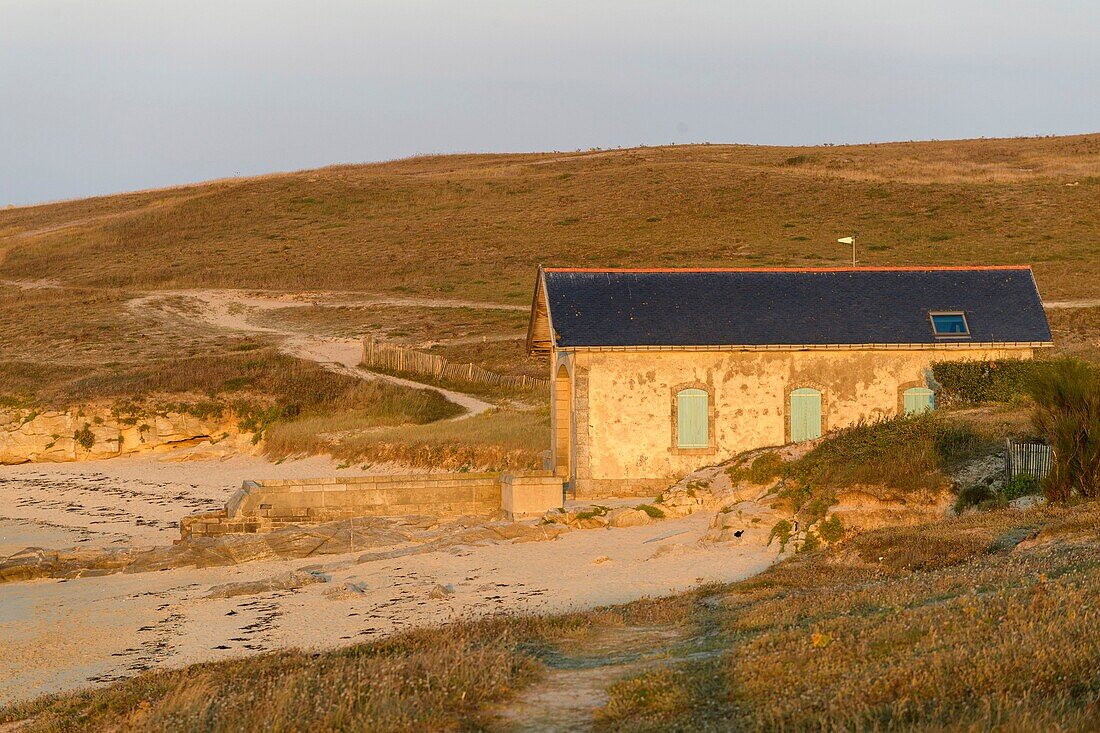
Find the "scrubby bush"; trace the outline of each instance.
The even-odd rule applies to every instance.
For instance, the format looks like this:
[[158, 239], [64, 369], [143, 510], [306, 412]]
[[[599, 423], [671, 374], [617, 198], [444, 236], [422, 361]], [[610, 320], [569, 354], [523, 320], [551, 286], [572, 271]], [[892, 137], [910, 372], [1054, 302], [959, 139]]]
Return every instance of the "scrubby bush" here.
[[645, 512], [650, 518], [657, 519], [662, 519], [666, 516], [663, 510], [655, 506], [648, 504], [640, 504], [633, 508]]
[[783, 474], [784, 470], [784, 462], [778, 454], [773, 452], [769, 452], [758, 455], [747, 467], [743, 462], [730, 467], [727, 472], [732, 482], [737, 483], [744, 480], [752, 483], [761, 485], [769, 483]]
[[838, 541], [844, 537], [844, 529], [840, 517], [835, 515], [819, 523], [817, 530], [818, 533], [822, 539], [829, 543], [833, 543]]
[[966, 425], [951, 421], [933, 412], [886, 419], [869, 423], [862, 423], [835, 432], [801, 459], [790, 464], [787, 472], [790, 479], [804, 485], [841, 487], [859, 484], [878, 484], [905, 491], [932, 488], [943, 483], [941, 473], [990, 449], [992, 445]]
[[783, 550], [789, 541], [794, 530], [792, 523], [787, 520], [779, 520], [773, 527], [769, 535], [768, 544], [770, 546], [773, 539], [778, 539], [780, 544], [780, 549]]
[[95, 434], [91, 431], [89, 423], [84, 423], [82, 428], [74, 432], [73, 439], [78, 444], [86, 450], [90, 450], [95, 445]]
[[1074, 496], [1089, 498], [1100, 496], [1100, 375], [1096, 368], [1077, 360], [1066, 359], [1052, 363], [1048, 369], [1036, 373], [1029, 383], [1029, 392], [1036, 405], [1033, 415], [1034, 428], [1052, 444], [1053, 466], [1042, 485], [1045, 494], [1051, 501], [1065, 501]]
[[805, 553], [811, 552], [820, 548], [822, 543], [814, 532], [811, 530], [806, 532], [803, 538], [802, 544], [799, 546], [798, 551]]
[[580, 511], [576, 515], [576, 519], [581, 520], [585, 520], [604, 516], [608, 514], [611, 508], [601, 505], [595, 505], [588, 509]]
[[970, 405], [994, 402], [1018, 402], [1029, 396], [1029, 385], [1034, 376], [1050, 369], [1051, 363], [1039, 360], [1001, 359], [1002, 360], [947, 361], [934, 363], [932, 369], [934, 378], [941, 386], [937, 396], [940, 404], [945, 406]]
[[1007, 482], [1001, 492], [1002, 497], [1009, 501], [1025, 496], [1035, 495], [1042, 493], [1039, 480], [1034, 475], [1027, 473], [1022, 473], [1015, 476]]
[[966, 509], [973, 506], [977, 506], [987, 502], [995, 500], [998, 497], [991, 487], [985, 484], [974, 484], [960, 490], [957, 499], [955, 506], [956, 513], [961, 513]]

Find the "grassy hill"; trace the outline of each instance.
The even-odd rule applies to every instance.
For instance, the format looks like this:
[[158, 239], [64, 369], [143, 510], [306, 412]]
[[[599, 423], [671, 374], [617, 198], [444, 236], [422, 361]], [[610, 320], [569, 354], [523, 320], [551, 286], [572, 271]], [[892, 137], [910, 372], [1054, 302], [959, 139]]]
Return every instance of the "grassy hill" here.
[[851, 254], [834, 239], [856, 232], [865, 264], [1033, 263], [1045, 297], [1100, 296], [1100, 266], [1095, 238], [1100, 222], [1100, 134], [1068, 137], [909, 143], [804, 148], [722, 145], [685, 146], [571, 153], [424, 157], [372, 165], [344, 166], [0, 211], [0, 278], [54, 279], [67, 284], [135, 288], [232, 286], [283, 289], [325, 289], [463, 296], [522, 303], [528, 298], [534, 266], [540, 262], [579, 265], [826, 265], [847, 263]]
[[[507, 373], [544, 376], [545, 363], [525, 356], [522, 338], [535, 267], [540, 263], [586, 266], [821, 266], [849, 264], [850, 250], [835, 239], [856, 233], [861, 263], [870, 265], [1033, 264], [1043, 296], [1050, 300], [1100, 297], [1100, 134], [1067, 137], [810, 147], [702, 145], [568, 153], [439, 156], [210, 182], [183, 187], [0, 210], [0, 365], [0, 400], [59, 405], [67, 400], [143, 398], [162, 386], [183, 384], [211, 398], [238, 399], [240, 379], [221, 379], [224, 363], [272, 347], [275, 331], [333, 338], [375, 337]], [[546, 410], [466, 424], [481, 447], [471, 455], [453, 427], [427, 425], [405, 431], [402, 415], [418, 415], [417, 423], [447, 411], [413, 390], [362, 391], [347, 383], [333, 389], [367, 400], [350, 405], [344, 397], [299, 403], [291, 363], [263, 355], [264, 367], [288, 372], [247, 386], [253, 397], [313, 415], [314, 422], [275, 432], [281, 453], [324, 449], [326, 435], [392, 424], [366, 441], [342, 440], [344, 461], [448, 455], [453, 463], [508, 460], [535, 466], [544, 445]], [[260, 330], [247, 335], [187, 317], [202, 306], [195, 289], [252, 288], [275, 293], [327, 292], [327, 302], [254, 311], [249, 318]], [[1100, 308], [1051, 313], [1057, 340], [1075, 353], [1096, 357]], [[327, 424], [312, 403], [345, 405], [337, 423]], [[439, 308], [437, 299], [472, 302]], [[478, 385], [448, 385], [472, 393]], [[531, 395], [492, 395], [524, 401]]]

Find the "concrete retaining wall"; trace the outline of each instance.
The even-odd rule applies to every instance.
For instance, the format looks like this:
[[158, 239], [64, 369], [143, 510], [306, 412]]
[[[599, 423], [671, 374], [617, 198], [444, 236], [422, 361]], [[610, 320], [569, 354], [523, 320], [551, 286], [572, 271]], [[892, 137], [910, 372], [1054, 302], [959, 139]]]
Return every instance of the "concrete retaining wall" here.
[[550, 509], [563, 507], [563, 478], [546, 472], [537, 474], [503, 474], [500, 479], [501, 510], [505, 518], [512, 521], [540, 516]]
[[185, 517], [180, 522], [182, 538], [249, 532], [264, 532], [288, 526], [315, 524], [356, 517], [423, 515], [446, 519], [467, 515], [495, 518], [503, 515], [509, 519], [528, 517], [562, 506], [562, 479], [543, 472], [526, 474], [431, 474], [288, 480], [246, 481], [227, 503], [224, 510]]

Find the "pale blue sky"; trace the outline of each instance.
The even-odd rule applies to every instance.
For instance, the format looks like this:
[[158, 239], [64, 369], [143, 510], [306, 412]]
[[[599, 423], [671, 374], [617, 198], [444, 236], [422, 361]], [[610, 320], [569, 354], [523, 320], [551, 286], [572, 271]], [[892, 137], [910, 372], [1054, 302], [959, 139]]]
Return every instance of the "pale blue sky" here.
[[35, 202], [223, 177], [440, 152], [562, 150], [686, 142], [802, 144], [1090, 132], [1100, 129], [1100, 2], [1081, 0], [788, 1], [632, 0], [477, 1], [377, 0], [338, 2], [95, 0], [0, 0], [0, 204]]

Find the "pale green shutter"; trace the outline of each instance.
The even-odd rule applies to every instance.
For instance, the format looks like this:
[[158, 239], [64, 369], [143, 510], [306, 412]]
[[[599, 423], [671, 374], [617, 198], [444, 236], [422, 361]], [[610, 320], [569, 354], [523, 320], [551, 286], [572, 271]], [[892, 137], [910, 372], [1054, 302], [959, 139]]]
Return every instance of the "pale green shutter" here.
[[927, 388], [918, 387], [905, 390], [903, 395], [904, 409], [904, 414], [917, 414], [933, 410], [934, 408], [934, 394], [932, 390]]
[[708, 393], [700, 389], [684, 389], [677, 394], [677, 446], [683, 448], [704, 448], [709, 447]]
[[801, 388], [793, 391], [791, 397], [791, 442], [798, 442], [815, 439], [822, 435], [822, 413], [821, 392], [810, 388]]

